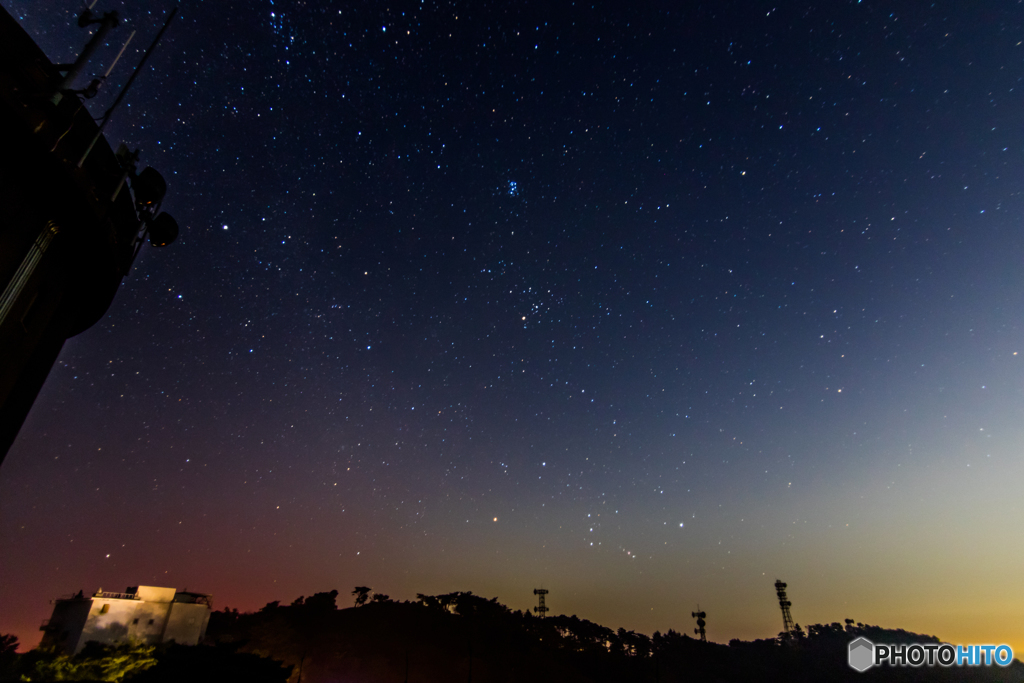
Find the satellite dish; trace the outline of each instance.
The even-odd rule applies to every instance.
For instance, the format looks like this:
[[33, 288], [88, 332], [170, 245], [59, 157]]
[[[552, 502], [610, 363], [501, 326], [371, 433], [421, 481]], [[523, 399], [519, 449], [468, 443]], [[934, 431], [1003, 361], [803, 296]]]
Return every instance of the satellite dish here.
[[149, 209], [155, 209], [162, 201], [166, 193], [167, 185], [161, 174], [151, 167], [147, 167], [136, 177], [132, 187], [137, 207], [141, 211]]
[[155, 217], [149, 224], [148, 231], [150, 242], [154, 247], [162, 247], [167, 246], [174, 242], [179, 233], [179, 228], [175, 219], [166, 212], [162, 212]]

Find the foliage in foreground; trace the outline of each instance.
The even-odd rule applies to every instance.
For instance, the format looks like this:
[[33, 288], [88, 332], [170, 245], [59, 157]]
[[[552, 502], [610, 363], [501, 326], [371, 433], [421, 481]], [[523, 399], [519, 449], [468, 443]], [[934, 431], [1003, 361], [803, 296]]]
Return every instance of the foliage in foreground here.
[[113, 646], [91, 642], [78, 655], [70, 656], [54, 650], [39, 648], [22, 655], [14, 655], [7, 661], [0, 649], [0, 681], [25, 681], [49, 683], [62, 681], [130, 683], [177, 683], [184, 680], [193, 683], [222, 683], [226, 681], [245, 681], [249, 683], [285, 683], [291, 675], [292, 668], [251, 653], [240, 653], [237, 646], [227, 644], [216, 646], [186, 646], [173, 643], [159, 647], [130, 643]]
[[19, 662], [18, 668], [22, 681], [42, 682], [59, 681], [101, 681], [117, 683], [132, 675], [155, 665], [154, 646], [135, 643], [127, 643], [111, 646], [90, 642], [79, 654], [71, 656], [56, 650], [39, 648], [25, 655]]

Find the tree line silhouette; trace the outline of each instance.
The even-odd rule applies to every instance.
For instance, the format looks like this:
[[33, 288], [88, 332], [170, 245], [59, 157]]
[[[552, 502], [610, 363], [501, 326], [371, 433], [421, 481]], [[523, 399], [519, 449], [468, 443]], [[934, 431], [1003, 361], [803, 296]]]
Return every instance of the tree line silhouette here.
[[774, 638], [718, 644], [699, 640], [672, 630], [646, 634], [603, 626], [574, 615], [540, 617], [467, 592], [417, 596], [416, 601], [395, 601], [365, 585], [351, 591], [353, 608], [337, 608], [338, 590], [300, 597], [287, 606], [275, 601], [250, 614], [228, 609], [213, 612], [204, 643], [198, 646], [89, 646], [79, 655], [68, 657], [36, 650], [18, 656], [0, 636], [0, 680], [98, 680], [161, 683], [172, 681], [247, 681], [253, 683], [325, 683], [329, 681], [513, 683], [517, 681], [575, 683], [680, 683], [686, 681], [789, 681], [951, 681], [1024, 683], [1024, 666], [1018, 660], [1008, 667], [881, 667], [860, 674], [847, 667], [847, 644], [860, 635], [878, 643], [939, 643], [936, 637], [853, 622], [812, 625]]

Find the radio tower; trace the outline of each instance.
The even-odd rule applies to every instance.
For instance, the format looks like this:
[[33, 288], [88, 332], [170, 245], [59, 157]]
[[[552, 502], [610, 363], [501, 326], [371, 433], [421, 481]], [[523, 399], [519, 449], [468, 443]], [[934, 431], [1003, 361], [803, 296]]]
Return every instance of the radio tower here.
[[545, 596], [549, 591], [546, 589], [534, 589], [533, 593], [538, 596], [538, 606], [534, 608], [534, 612], [538, 613], [539, 616], [543, 618], [548, 610], [548, 609], [545, 605]]
[[790, 608], [792, 604], [789, 600], [786, 592], [787, 584], [780, 580], [776, 580], [775, 586], [784, 622], [784, 633], [789, 634], [793, 632], [794, 628], [794, 622], [790, 612]]
[[705, 627], [706, 623], [705, 619], [706, 615], [705, 611], [701, 611], [698, 604], [698, 611], [691, 614], [696, 619], [697, 627], [694, 633], [699, 635], [702, 642], [707, 642]]

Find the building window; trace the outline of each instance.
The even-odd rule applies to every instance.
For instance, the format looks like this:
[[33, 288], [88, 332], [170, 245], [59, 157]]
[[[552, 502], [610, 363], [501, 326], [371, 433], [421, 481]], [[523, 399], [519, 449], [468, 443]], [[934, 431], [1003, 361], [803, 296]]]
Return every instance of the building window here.
[[155, 620], [153, 619], [149, 619], [148, 624], [149, 625], [153, 625], [155, 622]]
[[105, 614], [109, 612], [110, 606], [109, 604], [105, 604], [101, 607], [100, 614]]
[[139, 622], [139, 618], [135, 618], [132, 623], [134, 624], [132, 625], [137, 625]]

